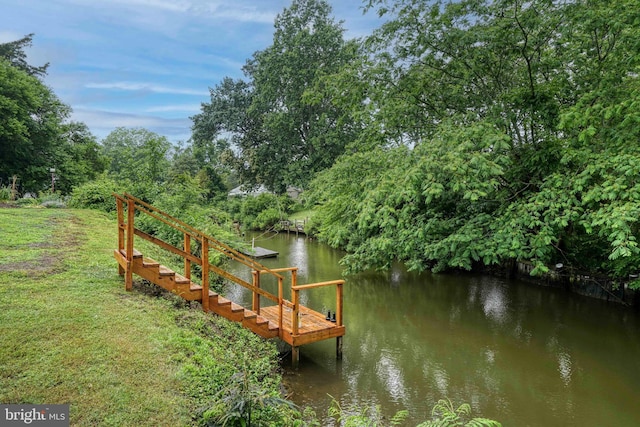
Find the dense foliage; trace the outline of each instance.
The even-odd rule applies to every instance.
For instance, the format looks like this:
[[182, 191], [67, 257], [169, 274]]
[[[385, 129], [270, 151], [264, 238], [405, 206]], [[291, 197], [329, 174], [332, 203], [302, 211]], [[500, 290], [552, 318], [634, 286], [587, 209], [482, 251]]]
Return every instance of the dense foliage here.
[[0, 44], [0, 186], [13, 185], [14, 177], [22, 193], [37, 193], [52, 187], [51, 169], [54, 169], [55, 189], [67, 194], [75, 185], [92, 180], [105, 168], [99, 154], [99, 147], [95, 138], [83, 123], [68, 122], [70, 108], [59, 100], [53, 92], [40, 80], [46, 73], [47, 65], [36, 67], [27, 64], [25, 49], [31, 45], [32, 34], [17, 41]]
[[408, 0], [389, 2], [380, 0], [367, 2], [390, 20], [366, 41], [370, 59], [345, 69], [335, 80], [368, 129], [357, 143], [362, 152], [342, 157], [333, 168], [317, 177], [309, 200], [319, 205], [321, 217], [320, 234], [324, 240], [351, 252], [343, 261], [353, 271], [374, 267], [386, 268], [393, 259], [405, 260], [413, 269], [472, 268], [477, 265], [504, 264], [516, 260], [533, 262], [537, 274], [556, 262], [621, 278], [640, 270], [640, 252], [637, 246], [640, 188], [637, 179], [640, 162], [638, 126], [640, 119], [638, 33], [640, 5], [637, 1], [609, 2], [580, 0], [571, 2], [501, 0], [497, 1], [424, 2]]

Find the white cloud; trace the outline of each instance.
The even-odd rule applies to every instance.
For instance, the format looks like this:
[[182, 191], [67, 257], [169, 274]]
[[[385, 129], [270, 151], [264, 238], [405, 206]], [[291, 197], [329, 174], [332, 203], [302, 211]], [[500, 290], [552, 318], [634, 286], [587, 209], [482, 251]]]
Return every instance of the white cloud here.
[[207, 90], [199, 90], [183, 88], [179, 88], [153, 84], [152, 83], [132, 82], [112, 82], [110, 83], [89, 83], [85, 84], [85, 88], [94, 89], [101, 89], [125, 91], [135, 91], [150, 92], [168, 94], [192, 95], [197, 96], [206, 96], [209, 94]]
[[186, 140], [190, 137], [192, 121], [186, 117], [184, 118], [171, 119], [163, 118], [147, 115], [142, 115], [91, 109], [76, 108], [72, 114], [72, 120], [76, 121], [83, 122], [91, 129], [92, 133], [100, 139], [104, 138], [117, 127], [134, 128], [144, 128], [165, 136], [174, 143], [181, 140]]
[[[257, 1], [236, 0], [232, 2], [226, 1], [202, 0], [111, 0], [107, 1], [83, 0], [59, 0], [58, 3], [70, 3], [87, 8], [92, 7], [97, 10], [106, 11], [110, 13], [117, 13], [122, 10], [135, 11], [145, 16], [157, 16], [161, 14], [172, 14], [173, 19], [179, 14], [186, 16], [206, 17], [228, 21], [263, 23], [271, 24], [276, 16], [284, 7], [289, 5], [289, 1], [283, 0]], [[133, 19], [131, 15], [123, 15], [123, 19]]]
[[201, 106], [200, 102], [197, 104], [186, 104], [164, 105], [148, 108], [144, 111], [150, 113], [163, 112], [179, 112], [196, 113], [200, 112]]

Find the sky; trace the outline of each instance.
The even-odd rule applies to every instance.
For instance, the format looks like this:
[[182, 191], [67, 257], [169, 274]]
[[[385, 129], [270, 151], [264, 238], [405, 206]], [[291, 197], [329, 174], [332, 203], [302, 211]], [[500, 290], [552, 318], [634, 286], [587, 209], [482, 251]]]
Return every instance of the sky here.
[[[100, 141], [117, 127], [142, 127], [164, 136], [175, 144], [189, 140], [192, 121], [188, 118], [200, 112], [201, 103], [209, 101], [209, 88], [215, 87], [224, 77], [243, 78], [242, 67], [254, 53], [272, 44], [275, 17], [291, 4], [291, 0], [0, 0], [0, 43], [16, 40], [34, 32], [33, 45], [28, 51], [28, 62], [36, 67], [50, 62], [45, 82], [63, 102], [73, 109], [71, 120], [84, 122]], [[382, 24], [375, 12], [363, 13], [363, 0], [329, 0], [336, 21], [342, 21], [346, 39], [366, 36]]]

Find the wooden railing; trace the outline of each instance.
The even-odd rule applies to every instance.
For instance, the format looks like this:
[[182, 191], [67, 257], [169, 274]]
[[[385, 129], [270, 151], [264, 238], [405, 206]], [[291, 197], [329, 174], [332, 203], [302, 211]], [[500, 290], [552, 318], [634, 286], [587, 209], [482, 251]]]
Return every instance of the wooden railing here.
[[[252, 310], [260, 315], [260, 296], [270, 300], [279, 305], [279, 330], [283, 331], [283, 307], [291, 308], [292, 335], [298, 335], [298, 317], [300, 313], [300, 291], [327, 286], [336, 286], [336, 325], [342, 326], [342, 305], [344, 279], [303, 285], [297, 285], [297, 267], [270, 269], [248, 256], [176, 218], [129, 194], [121, 195], [113, 194], [116, 200], [118, 221], [118, 249], [126, 253], [126, 270], [120, 272], [125, 274], [126, 289], [130, 290], [132, 286], [132, 267], [134, 248], [134, 236], [137, 236], [184, 259], [184, 277], [191, 279], [191, 271], [194, 264], [201, 267], [202, 304], [204, 311], [209, 311], [209, 274], [214, 273], [252, 291]], [[183, 247], [177, 247], [135, 227], [136, 212], [142, 215], [148, 215], [183, 234]], [[248, 282], [211, 263], [208, 254], [213, 250], [252, 269], [253, 283]], [[276, 279], [278, 284], [278, 295], [273, 294], [261, 288], [260, 284], [262, 275], [270, 275]], [[291, 272], [291, 294], [293, 301], [286, 300], [283, 295], [283, 286], [284, 276], [279, 273]], [[194, 253], [192, 246], [196, 242], [200, 248], [200, 254]]]

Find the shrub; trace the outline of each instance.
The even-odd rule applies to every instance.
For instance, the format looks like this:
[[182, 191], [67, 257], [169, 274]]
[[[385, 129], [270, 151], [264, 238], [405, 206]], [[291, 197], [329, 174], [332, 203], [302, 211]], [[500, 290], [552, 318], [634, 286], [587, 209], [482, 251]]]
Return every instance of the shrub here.
[[0, 186], [0, 201], [7, 201], [11, 200], [11, 188], [8, 186]]
[[41, 206], [47, 208], [66, 208], [66, 204], [61, 200], [60, 199], [56, 200], [48, 200], [41, 203]]
[[31, 206], [35, 206], [39, 204], [39, 200], [35, 198], [29, 197], [25, 198], [17, 199], [16, 204], [20, 206], [24, 206], [28, 207]]
[[274, 208], [268, 208], [258, 214], [252, 225], [254, 229], [255, 228], [264, 230], [269, 229], [275, 226], [282, 218], [282, 214], [278, 209]]
[[116, 204], [112, 193], [121, 191], [117, 182], [105, 177], [103, 177], [98, 180], [85, 183], [73, 189], [69, 206], [75, 208], [84, 208], [95, 209], [107, 212], [115, 211]]

